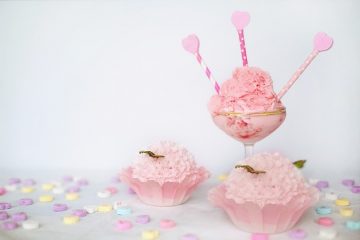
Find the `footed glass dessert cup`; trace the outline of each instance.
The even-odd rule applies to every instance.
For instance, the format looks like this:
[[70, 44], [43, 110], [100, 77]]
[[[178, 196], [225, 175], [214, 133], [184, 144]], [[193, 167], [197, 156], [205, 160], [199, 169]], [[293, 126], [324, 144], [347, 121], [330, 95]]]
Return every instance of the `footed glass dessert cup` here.
[[211, 113], [212, 118], [217, 127], [224, 131], [226, 134], [243, 143], [245, 148], [245, 158], [251, 156], [253, 153], [253, 148], [255, 143], [263, 139], [268, 136], [273, 132], [284, 122], [286, 115], [286, 107], [282, 107], [270, 111], [258, 112], [245, 113], [224, 111]]

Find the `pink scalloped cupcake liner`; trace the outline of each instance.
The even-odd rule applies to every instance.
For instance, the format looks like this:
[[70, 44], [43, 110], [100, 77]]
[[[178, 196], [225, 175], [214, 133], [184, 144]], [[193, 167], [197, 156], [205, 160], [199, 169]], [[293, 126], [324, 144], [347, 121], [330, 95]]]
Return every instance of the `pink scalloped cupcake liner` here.
[[298, 196], [294, 197], [287, 205], [275, 204], [270, 204], [266, 205], [262, 208], [255, 203], [249, 202], [238, 204], [234, 201], [225, 197], [225, 186], [222, 184], [210, 190], [208, 195], [209, 201], [216, 206], [222, 208], [227, 214], [236, 227], [244, 231], [252, 233], [269, 233], [271, 234], [284, 232], [292, 228], [300, 219], [308, 208], [317, 202], [319, 198], [319, 194], [315, 189], [311, 189], [306, 197]]
[[139, 199], [144, 203], [149, 205], [158, 206], [172, 206], [179, 205], [187, 201], [190, 197], [192, 193], [200, 183], [209, 178], [209, 172], [204, 168], [199, 168], [197, 173], [191, 174], [186, 177], [183, 181], [179, 182], [166, 182], [162, 185], [153, 180], [143, 182], [136, 178], [132, 178], [132, 168], [130, 167], [121, 172], [120, 177], [121, 181], [129, 185], [136, 193]]

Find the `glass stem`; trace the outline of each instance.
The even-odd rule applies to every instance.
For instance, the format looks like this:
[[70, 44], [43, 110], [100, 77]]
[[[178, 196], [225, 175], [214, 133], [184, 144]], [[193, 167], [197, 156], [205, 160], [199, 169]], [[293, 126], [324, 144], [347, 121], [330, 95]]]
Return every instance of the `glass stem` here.
[[245, 158], [251, 157], [253, 154], [254, 144], [244, 144], [245, 150]]

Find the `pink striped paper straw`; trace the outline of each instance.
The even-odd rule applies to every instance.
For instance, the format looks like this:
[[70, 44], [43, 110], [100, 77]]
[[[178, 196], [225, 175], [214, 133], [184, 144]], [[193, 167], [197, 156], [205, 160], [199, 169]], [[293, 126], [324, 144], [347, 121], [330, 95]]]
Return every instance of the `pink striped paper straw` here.
[[207, 65], [206, 65], [199, 52], [199, 40], [197, 36], [193, 34], [194, 35], [190, 35], [182, 40], [182, 44], [185, 50], [195, 55], [196, 59], [203, 69], [207, 77], [212, 83], [214, 85], [215, 91], [216, 91], [218, 95], [220, 91], [220, 87], [219, 85], [214, 79], [210, 70]]
[[244, 35], [243, 30], [240, 30], [238, 33], [240, 44], [241, 52], [242, 56], [243, 66], [247, 66], [248, 64], [246, 49], [245, 44]]
[[286, 93], [296, 81], [305, 70], [320, 52], [325, 51], [331, 48], [333, 41], [331, 37], [330, 37], [325, 33], [320, 32], [315, 35], [314, 40], [314, 48], [313, 50], [302, 65], [296, 71], [291, 78], [277, 95], [279, 101], [282, 98]]
[[232, 14], [231, 20], [233, 24], [236, 28], [237, 30], [240, 43], [240, 50], [241, 50], [243, 66], [247, 66], [248, 64], [247, 54], [246, 51], [244, 35], [244, 30], [243, 30], [248, 24], [250, 20], [250, 16], [248, 12], [243, 12], [237, 11]]

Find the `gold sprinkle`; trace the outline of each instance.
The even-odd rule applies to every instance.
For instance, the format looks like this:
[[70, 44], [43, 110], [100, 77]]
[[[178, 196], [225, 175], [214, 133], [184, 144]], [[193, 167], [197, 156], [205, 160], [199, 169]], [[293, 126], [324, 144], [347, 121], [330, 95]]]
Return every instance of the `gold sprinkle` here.
[[235, 168], [242, 168], [246, 170], [248, 172], [253, 174], [257, 174], [266, 173], [266, 171], [258, 170], [256, 170], [252, 167], [248, 165], [236, 165]]
[[151, 157], [153, 158], [157, 158], [155, 159], [166, 157], [163, 155], [158, 155], [151, 151], [139, 151], [139, 154], [146, 154]]

